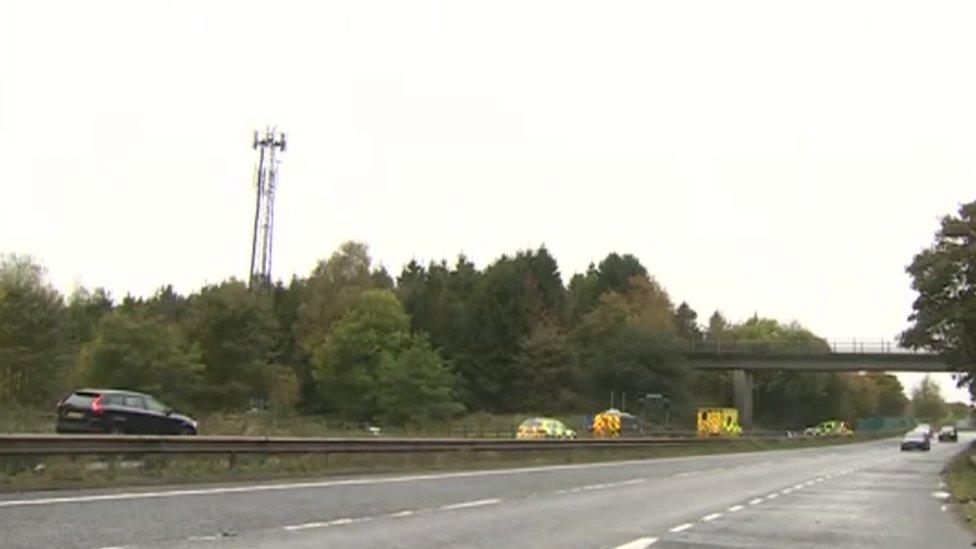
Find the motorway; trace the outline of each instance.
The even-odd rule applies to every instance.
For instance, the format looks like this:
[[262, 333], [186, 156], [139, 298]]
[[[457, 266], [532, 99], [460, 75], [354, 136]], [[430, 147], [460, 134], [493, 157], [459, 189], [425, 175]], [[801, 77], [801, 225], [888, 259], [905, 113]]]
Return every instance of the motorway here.
[[35, 492], [0, 496], [0, 547], [159, 548], [480, 547], [640, 548], [845, 547], [869, 548], [970, 547], [976, 536], [961, 523], [940, 485], [939, 471], [947, 460], [973, 438], [965, 434], [958, 444], [934, 444], [930, 453], [901, 453], [895, 440], [796, 450], [497, 470], [281, 482], [70, 492]]

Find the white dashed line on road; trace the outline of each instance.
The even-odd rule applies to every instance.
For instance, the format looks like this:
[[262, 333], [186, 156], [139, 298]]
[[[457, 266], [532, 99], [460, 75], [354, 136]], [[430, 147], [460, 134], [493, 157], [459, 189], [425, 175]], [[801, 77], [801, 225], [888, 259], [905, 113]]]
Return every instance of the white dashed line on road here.
[[781, 494], [786, 495], [787, 495], [793, 492], [793, 488], [787, 488], [782, 490], [781, 489]]
[[288, 531], [297, 531], [316, 528], [321, 528], [333, 526], [338, 526], [350, 524], [357, 522], [361, 522], [370, 519], [366, 518], [355, 519], [349, 518], [342, 518], [329, 521], [321, 522], [311, 522], [297, 525], [285, 526], [284, 529]]
[[754, 499], [749, 501], [748, 504], [751, 505], [756, 505], [762, 503], [763, 499], [761, 498], [756, 498]]
[[778, 495], [777, 493], [774, 493], [767, 495], [765, 499], [770, 500], [775, 499], [779, 496]]
[[442, 506], [438, 508], [438, 510], [445, 511], [463, 509], [497, 504], [501, 502], [501, 499], [495, 498], [489, 499], [477, 500]]
[[617, 546], [613, 549], [644, 549], [652, 545], [657, 542], [657, 538], [649, 537], [645, 537], [643, 538], [639, 538], [630, 542]]
[[792, 486], [794, 490], [798, 490], [803, 489], [806, 485], [802, 483]]
[[679, 525], [672, 528], [669, 531], [673, 533], [678, 533], [689, 529], [693, 527], [693, 523], [686, 523]]
[[701, 521], [705, 522], [709, 522], [719, 518], [722, 516], [722, 513], [713, 513], [702, 517]]
[[743, 509], [745, 505], [734, 505], [736, 506], [729, 507], [728, 510], [730, 512], [737, 512]]
[[387, 517], [392, 518], [401, 518], [411, 516], [417, 513], [416, 511], [410, 510], [404, 510], [396, 512], [387, 515]]
[[597, 490], [638, 484], [646, 482], [646, 479], [641, 478], [618, 482], [596, 484], [558, 490], [554, 492], [557, 494], [566, 494]]

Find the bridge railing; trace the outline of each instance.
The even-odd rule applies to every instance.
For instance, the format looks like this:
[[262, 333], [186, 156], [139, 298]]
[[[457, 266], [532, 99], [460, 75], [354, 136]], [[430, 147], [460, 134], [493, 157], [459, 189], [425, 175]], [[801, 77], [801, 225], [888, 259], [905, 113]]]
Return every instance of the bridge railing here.
[[910, 349], [900, 346], [897, 341], [884, 339], [862, 339], [852, 338], [826, 341], [743, 340], [707, 340], [690, 342], [690, 351], [695, 353], [736, 354], [828, 354], [833, 353], [858, 354], [932, 354], [929, 352]]

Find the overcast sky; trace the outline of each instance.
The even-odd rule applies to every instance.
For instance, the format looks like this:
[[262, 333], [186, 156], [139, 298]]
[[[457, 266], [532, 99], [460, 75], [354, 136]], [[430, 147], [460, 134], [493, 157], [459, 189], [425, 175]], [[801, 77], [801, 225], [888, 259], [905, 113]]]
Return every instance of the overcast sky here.
[[[77, 285], [109, 287], [114, 296], [147, 295], [166, 282], [186, 293], [208, 282], [247, 275], [254, 211], [252, 130], [273, 123], [288, 133], [277, 198], [274, 277], [302, 276], [346, 239], [366, 241], [376, 260], [395, 274], [406, 261], [453, 258], [461, 251], [482, 267], [501, 254], [545, 244], [558, 259], [565, 279], [612, 251], [636, 254], [678, 302], [686, 299], [704, 320], [716, 308], [735, 321], [758, 314], [802, 323], [827, 338], [890, 339], [905, 327], [913, 296], [903, 267], [931, 240], [940, 216], [976, 197], [976, 70], [976, 2], [872, 1], [718, 1], [626, 2], [413, 0], [320, 2], [0, 0], [0, 252], [30, 253], [47, 266], [52, 282], [67, 294]], [[962, 398], [945, 375], [945, 394]]]

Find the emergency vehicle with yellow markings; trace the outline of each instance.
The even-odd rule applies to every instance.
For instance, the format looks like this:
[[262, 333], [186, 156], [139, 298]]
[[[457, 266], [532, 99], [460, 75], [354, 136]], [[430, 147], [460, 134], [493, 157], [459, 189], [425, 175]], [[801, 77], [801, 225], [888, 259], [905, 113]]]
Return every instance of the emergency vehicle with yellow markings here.
[[699, 437], [720, 436], [739, 436], [743, 433], [738, 421], [738, 410], [735, 408], [727, 408], [711, 407], [709, 408], [699, 408], [697, 412], [697, 433]]

